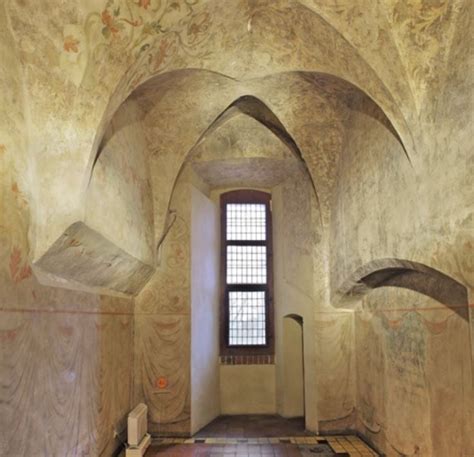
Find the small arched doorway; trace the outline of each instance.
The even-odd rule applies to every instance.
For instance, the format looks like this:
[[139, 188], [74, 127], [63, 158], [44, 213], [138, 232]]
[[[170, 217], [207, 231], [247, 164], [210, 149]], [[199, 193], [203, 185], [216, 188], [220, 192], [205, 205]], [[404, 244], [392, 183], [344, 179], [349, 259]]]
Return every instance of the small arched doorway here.
[[283, 400], [282, 404], [281, 415], [288, 418], [301, 417], [305, 417], [305, 400], [304, 377], [304, 325], [302, 316], [291, 314], [283, 317], [283, 379], [284, 383], [283, 388]]

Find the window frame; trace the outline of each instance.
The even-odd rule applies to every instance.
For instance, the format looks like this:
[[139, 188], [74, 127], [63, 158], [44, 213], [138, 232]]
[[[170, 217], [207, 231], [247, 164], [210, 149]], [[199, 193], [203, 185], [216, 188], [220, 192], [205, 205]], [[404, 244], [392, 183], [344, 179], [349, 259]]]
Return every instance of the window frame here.
[[[221, 224], [220, 234], [221, 238], [220, 295], [220, 356], [263, 355], [274, 355], [274, 319], [273, 296], [273, 248], [271, 198], [271, 193], [249, 189], [240, 189], [221, 193], [220, 198]], [[229, 330], [229, 291], [260, 291], [265, 290], [266, 332], [266, 345], [238, 345], [234, 346], [228, 344]], [[266, 246], [267, 276], [266, 284], [227, 284], [227, 249], [228, 245], [253, 246]], [[240, 240], [233, 240], [227, 241], [227, 213], [226, 204], [264, 204], [266, 208], [266, 241]]]

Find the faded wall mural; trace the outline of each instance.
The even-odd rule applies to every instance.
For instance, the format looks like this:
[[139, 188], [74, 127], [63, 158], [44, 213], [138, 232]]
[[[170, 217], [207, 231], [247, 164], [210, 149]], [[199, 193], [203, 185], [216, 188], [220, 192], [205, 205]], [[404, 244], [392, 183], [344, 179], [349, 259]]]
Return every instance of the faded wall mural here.
[[[126, 415], [133, 404], [131, 396], [133, 352], [133, 308], [131, 299], [107, 297], [40, 285], [32, 273], [29, 234], [32, 209], [20, 182], [25, 165], [24, 144], [15, 137], [15, 128], [10, 128], [10, 136], [0, 148], [0, 344], [0, 411], [0, 456], [40, 455], [44, 456], [111, 455], [120, 443], [114, 437], [114, 429], [121, 434], [126, 426]], [[12, 127], [23, 128], [14, 110], [8, 110], [6, 104], [0, 104]], [[7, 94], [2, 79], [1, 94]]]
[[[472, 187], [472, 50], [466, 37], [472, 28], [473, 4], [470, 0], [369, 0], [340, 1], [300, 0], [124, 0], [41, 2], [5, 0], [0, 7], [0, 385], [0, 455], [107, 456], [120, 446], [113, 433], [123, 431], [127, 411], [139, 401], [148, 403], [153, 433], [190, 433], [190, 393], [189, 224], [189, 199], [176, 183], [186, 161], [212, 186], [236, 185], [247, 177], [278, 187], [287, 212], [306, 222], [292, 225], [286, 233], [298, 253], [282, 266], [293, 293], [301, 296], [314, 331], [307, 346], [311, 348], [311, 431], [356, 429], [388, 456], [473, 455], [474, 277], [474, 195]], [[384, 259], [402, 259], [427, 266], [451, 278], [465, 290], [468, 299], [448, 306], [416, 291], [380, 284], [368, 289], [353, 275], [362, 268]], [[312, 197], [300, 201], [302, 184], [286, 182], [295, 156], [309, 175]], [[170, 379], [168, 390], [157, 393], [155, 381], [162, 373]], [[254, 104], [236, 103], [250, 96]]]
[[[190, 302], [191, 298], [190, 275], [190, 234], [191, 203], [190, 199], [191, 185], [189, 176], [183, 176], [177, 183], [170, 206], [172, 212], [167, 222], [169, 230], [160, 247], [157, 269], [153, 277], [137, 297], [135, 303], [135, 401], [145, 401], [150, 410], [150, 429], [157, 434], [168, 434], [188, 435], [191, 429], [190, 406], [191, 399], [190, 380], [190, 352], [191, 348], [190, 331]], [[160, 389], [156, 383], [161, 376], [168, 380], [167, 389]]]
[[[364, 300], [361, 310], [356, 313], [356, 343], [358, 415], [358, 428], [375, 443], [387, 449], [387, 455], [468, 455], [469, 443], [468, 423], [470, 394], [462, 386], [470, 382], [470, 355], [458, 349], [469, 343], [469, 326], [467, 321], [456, 312], [427, 297], [405, 289], [385, 288], [371, 292]], [[418, 425], [413, 425], [413, 417]]]

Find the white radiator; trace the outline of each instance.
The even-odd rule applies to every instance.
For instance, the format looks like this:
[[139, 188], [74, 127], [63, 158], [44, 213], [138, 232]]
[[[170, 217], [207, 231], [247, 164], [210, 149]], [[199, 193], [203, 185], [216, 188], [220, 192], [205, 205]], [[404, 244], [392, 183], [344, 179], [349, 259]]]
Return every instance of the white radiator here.
[[151, 442], [151, 438], [149, 434], [147, 434], [147, 412], [148, 408], [145, 404], [141, 403], [128, 414], [128, 447], [126, 451], [126, 457], [143, 457]]

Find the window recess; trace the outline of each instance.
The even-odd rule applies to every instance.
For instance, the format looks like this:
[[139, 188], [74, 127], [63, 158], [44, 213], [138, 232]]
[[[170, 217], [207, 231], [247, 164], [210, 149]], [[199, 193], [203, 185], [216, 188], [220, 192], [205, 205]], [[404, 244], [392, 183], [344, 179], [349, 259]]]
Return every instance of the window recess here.
[[273, 326], [272, 276], [271, 195], [264, 192], [249, 190], [239, 190], [221, 194], [221, 292], [221, 355], [274, 355]]

